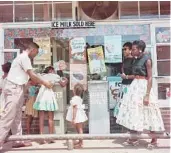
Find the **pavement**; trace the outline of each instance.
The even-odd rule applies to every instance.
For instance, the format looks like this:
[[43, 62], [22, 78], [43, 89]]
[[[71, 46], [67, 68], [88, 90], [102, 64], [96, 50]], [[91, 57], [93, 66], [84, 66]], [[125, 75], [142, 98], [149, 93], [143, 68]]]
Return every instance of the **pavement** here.
[[84, 143], [84, 147], [81, 149], [67, 150], [66, 141], [54, 141], [56, 142], [52, 144], [48, 144], [40, 145], [38, 143], [34, 142], [32, 142], [33, 146], [29, 147], [14, 149], [11, 148], [12, 144], [11, 142], [6, 143], [3, 151], [0, 151], [0, 153], [50, 153], [48, 152], [53, 153], [170, 153], [170, 140], [168, 139], [162, 139], [158, 140], [158, 147], [152, 150], [147, 149], [147, 143], [151, 141], [149, 140], [140, 140], [140, 145], [135, 147], [131, 146], [124, 146], [121, 144], [125, 141], [123, 140], [85, 140]]

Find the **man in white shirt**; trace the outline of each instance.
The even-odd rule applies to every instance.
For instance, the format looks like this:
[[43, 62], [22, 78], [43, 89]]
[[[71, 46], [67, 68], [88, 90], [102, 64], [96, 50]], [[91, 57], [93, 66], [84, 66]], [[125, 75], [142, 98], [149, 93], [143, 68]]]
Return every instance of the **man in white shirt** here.
[[[34, 73], [32, 69], [31, 61], [38, 53], [39, 46], [35, 43], [34, 42], [30, 42], [26, 47], [27, 49], [21, 54], [15, 58], [11, 66], [11, 68], [8, 74], [6, 83], [4, 88], [3, 91], [5, 98], [4, 105], [5, 103], [4, 110], [1, 114], [0, 121], [0, 151], [2, 148], [2, 146], [11, 128], [12, 130], [12, 134], [17, 135], [22, 135], [22, 129], [21, 125], [22, 115], [22, 109], [24, 98], [24, 85], [28, 83], [30, 77], [33, 81], [43, 85], [47, 87], [48, 88], [52, 88], [53, 85], [50, 82], [43, 80]], [[18, 142], [16, 147], [21, 147], [30, 145], [32, 144], [27, 144], [23, 142]]]

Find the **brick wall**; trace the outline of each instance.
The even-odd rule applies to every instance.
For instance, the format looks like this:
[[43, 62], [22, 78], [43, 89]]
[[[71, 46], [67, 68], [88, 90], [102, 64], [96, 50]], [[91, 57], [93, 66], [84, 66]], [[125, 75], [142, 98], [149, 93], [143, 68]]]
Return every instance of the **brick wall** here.
[[170, 114], [171, 116], [170, 112], [171, 114], [171, 109], [167, 108], [163, 108], [162, 110], [161, 108], [161, 112], [164, 123], [166, 131], [169, 132], [170, 132], [170, 127], [171, 129], [170, 124]]
[[[116, 120], [113, 116], [113, 110], [111, 110], [110, 113], [110, 133], [121, 133], [126, 132], [126, 129], [123, 127], [117, 124], [116, 125]], [[165, 128], [167, 132], [170, 132], [170, 115], [171, 109], [169, 108], [163, 108], [161, 109], [162, 117], [164, 122]], [[39, 124], [38, 119], [34, 119], [33, 122], [31, 129], [31, 133], [34, 134], [38, 134], [39, 132]], [[67, 131], [67, 133], [75, 133], [75, 129], [73, 127], [70, 123], [66, 121]], [[26, 117], [23, 113], [23, 122], [22, 120], [23, 128], [23, 132], [25, 135], [26, 131]], [[88, 123], [87, 121], [84, 125], [84, 133], [88, 133], [89, 132]]]
[[[39, 124], [38, 117], [37, 119], [33, 119], [32, 125], [31, 128], [31, 134], [38, 134], [39, 132]], [[23, 134], [26, 134], [26, 121], [27, 119], [24, 113], [23, 114], [22, 122]]]

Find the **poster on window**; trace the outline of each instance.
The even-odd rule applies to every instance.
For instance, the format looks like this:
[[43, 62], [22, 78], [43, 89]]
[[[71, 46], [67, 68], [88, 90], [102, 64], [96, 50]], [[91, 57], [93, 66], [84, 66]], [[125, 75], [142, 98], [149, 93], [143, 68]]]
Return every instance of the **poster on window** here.
[[170, 43], [170, 36], [171, 34], [170, 27], [158, 27], [155, 29], [156, 39], [156, 43]]
[[79, 83], [83, 85], [85, 90], [87, 89], [87, 65], [85, 64], [70, 64], [70, 90], [74, 90], [73, 89], [75, 85], [75, 84]]
[[117, 97], [119, 92], [120, 86], [121, 88], [122, 78], [120, 77], [108, 77], [107, 79], [109, 82], [109, 101], [111, 105], [112, 103], [112, 106], [116, 106], [115, 105], [117, 101]]
[[86, 42], [84, 38], [82, 37], [78, 37], [71, 39], [69, 43], [70, 55], [70, 63], [85, 64], [86, 62]]
[[97, 74], [106, 72], [106, 68], [105, 64], [103, 50], [101, 45], [100, 47], [92, 48], [87, 49], [88, 55], [89, 65], [90, 73], [93, 74], [97, 73]]
[[122, 61], [122, 37], [120, 35], [116, 35], [114, 36], [104, 36], [104, 40], [105, 54], [105, 63], [121, 63]]
[[51, 49], [50, 38], [48, 37], [44, 37], [40, 38], [34, 38], [33, 41], [39, 45], [39, 51], [38, 55], [34, 58], [34, 64], [37, 65], [43, 64], [44, 65], [50, 65], [51, 63]]

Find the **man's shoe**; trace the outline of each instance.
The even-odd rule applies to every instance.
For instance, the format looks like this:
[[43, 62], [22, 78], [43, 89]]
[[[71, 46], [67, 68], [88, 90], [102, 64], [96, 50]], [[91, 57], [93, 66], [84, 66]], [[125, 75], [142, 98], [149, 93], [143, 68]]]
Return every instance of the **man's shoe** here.
[[15, 148], [28, 147], [32, 146], [32, 143], [30, 142], [22, 142], [20, 143], [14, 143], [16, 144], [11, 147]]

